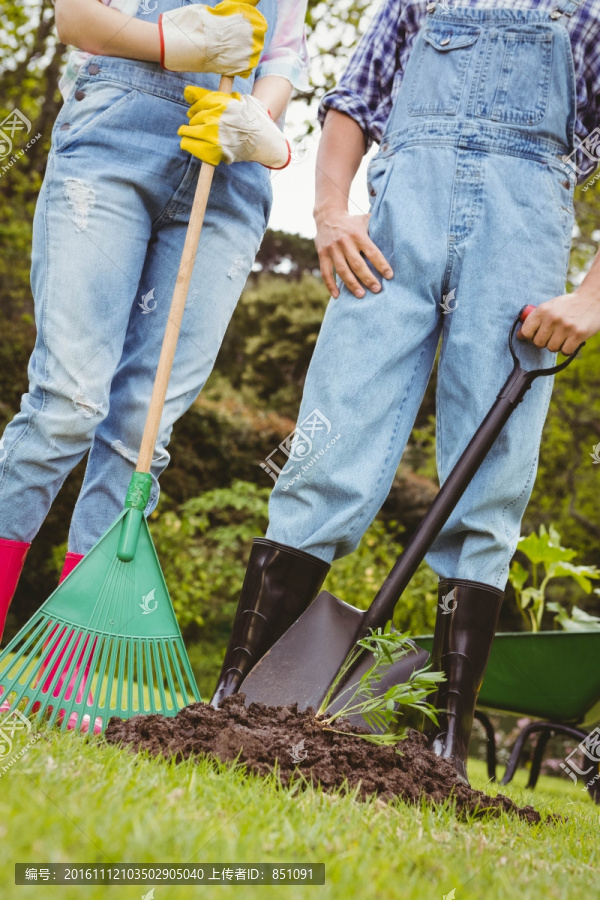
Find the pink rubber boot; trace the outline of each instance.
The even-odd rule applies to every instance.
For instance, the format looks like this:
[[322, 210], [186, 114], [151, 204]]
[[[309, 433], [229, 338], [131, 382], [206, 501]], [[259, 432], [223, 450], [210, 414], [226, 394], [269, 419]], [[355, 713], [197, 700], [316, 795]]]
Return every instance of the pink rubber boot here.
[[[25, 542], [0, 539], [0, 640], [1, 640], [9, 608], [13, 598], [30, 544]], [[6, 702], [0, 706], [0, 713], [10, 710], [10, 704]], [[0, 697], [4, 690], [0, 685]]]
[[9, 608], [14, 595], [30, 544], [25, 542], [0, 539], [0, 640], [1, 640]]
[[66, 554], [61, 574], [59, 580], [59, 584], [63, 582], [66, 578], [82, 559], [84, 555], [68, 551]]

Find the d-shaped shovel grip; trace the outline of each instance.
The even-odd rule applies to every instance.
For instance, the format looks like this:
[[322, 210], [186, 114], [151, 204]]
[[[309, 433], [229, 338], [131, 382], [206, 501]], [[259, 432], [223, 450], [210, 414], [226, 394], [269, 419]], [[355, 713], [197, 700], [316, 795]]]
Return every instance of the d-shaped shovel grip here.
[[583, 344], [561, 364], [544, 369], [526, 370], [522, 367], [513, 345], [515, 333], [519, 326], [536, 307], [524, 306], [519, 313], [509, 333], [509, 347], [514, 363], [514, 368], [499, 393], [495, 402], [441, 488], [428, 511], [408, 542], [404, 550], [367, 611], [355, 636], [355, 642], [366, 636], [370, 630], [382, 627], [391, 619], [397, 602], [491, 448], [507, 420], [537, 377], [557, 373], [571, 363]]

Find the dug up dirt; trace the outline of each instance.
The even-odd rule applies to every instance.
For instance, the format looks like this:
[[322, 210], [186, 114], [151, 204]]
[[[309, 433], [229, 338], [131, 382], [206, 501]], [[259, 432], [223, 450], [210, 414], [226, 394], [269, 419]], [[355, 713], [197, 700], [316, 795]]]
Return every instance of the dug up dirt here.
[[[300, 776], [309, 784], [320, 784], [324, 790], [331, 791], [347, 786], [350, 790], [358, 788], [358, 794], [362, 799], [374, 794], [388, 800], [398, 797], [408, 802], [440, 804], [448, 800], [455, 802], [457, 812], [460, 816], [511, 813], [533, 824], [541, 821], [541, 815], [531, 806], [520, 807], [502, 794], [492, 797], [458, 782], [451, 763], [437, 757], [427, 749], [425, 736], [412, 729], [397, 747], [376, 745], [358, 736], [361, 730], [341, 721], [334, 723], [337, 731], [329, 730], [316, 720], [311, 709], [299, 713], [296, 706], [270, 707], [255, 702], [246, 708], [242, 693], [225, 700], [218, 711], [205, 703], [192, 704], [170, 718], [157, 715], [139, 715], [127, 720], [112, 717], [105, 733], [107, 742], [128, 747], [134, 752], [147, 751], [152, 755], [181, 760], [206, 754], [227, 763], [236, 760], [253, 773], [265, 775], [275, 771], [284, 785]], [[557, 821], [555, 816], [544, 821]]]

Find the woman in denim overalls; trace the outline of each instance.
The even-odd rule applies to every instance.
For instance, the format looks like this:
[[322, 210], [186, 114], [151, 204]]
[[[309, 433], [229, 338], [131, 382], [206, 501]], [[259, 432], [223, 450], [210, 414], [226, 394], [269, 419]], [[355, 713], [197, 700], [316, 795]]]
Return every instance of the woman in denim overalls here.
[[[313, 466], [303, 468], [291, 455], [272, 493], [268, 536], [254, 543], [233, 636], [214, 701], [236, 690], [253, 664], [316, 596], [332, 560], [353, 550], [385, 500], [418, 411], [441, 339], [437, 386], [437, 463], [442, 484], [491, 406], [513, 365], [505, 345], [509, 328], [524, 303], [537, 305], [564, 293], [573, 218], [573, 184], [562, 158], [572, 152], [576, 109], [574, 66], [565, 20], [577, 7], [575, 0], [560, 0], [555, 12], [507, 8], [509, 4], [428, 4], [411, 4], [421, 10], [422, 23], [406, 65], [379, 150], [369, 166], [369, 190], [372, 200], [368, 242], [360, 247], [373, 265], [363, 283], [377, 292], [335, 286], [308, 373], [298, 422], [309, 422], [317, 410], [322, 427], [311, 433]], [[435, 705], [449, 709], [431, 743], [437, 753], [452, 759], [461, 778], [466, 778], [465, 765], [476, 697], [482, 680], [523, 515], [534, 482], [542, 429], [550, 398], [551, 379], [540, 379], [517, 409], [455, 509], [427, 557], [440, 579], [440, 600], [454, 592], [437, 617], [432, 665], [447, 675]], [[317, 178], [317, 243], [323, 263], [327, 213], [318, 210], [346, 191], [365, 149], [357, 122], [331, 109], [324, 124]], [[522, 343], [522, 359], [530, 368], [553, 364], [554, 354], [531, 343]], [[337, 274], [351, 285], [352, 252], [334, 257]], [[373, 31], [362, 46], [373, 67], [384, 66]], [[371, 76], [366, 66], [353, 72], [356, 85]], [[343, 149], [357, 132], [356, 160]], [[346, 99], [342, 80], [337, 109], [343, 112]], [[374, 269], [386, 276], [379, 291]], [[341, 435], [332, 448], [327, 446], [332, 434]]]
[[[68, 556], [63, 577], [95, 543], [120, 511], [137, 456], [201, 161], [180, 148], [178, 130], [186, 121], [186, 85], [217, 91], [220, 74], [165, 70], [156, 62], [77, 52], [71, 58], [66, 81], [76, 60], [76, 79], [53, 127], [51, 152], [34, 219], [32, 278], [37, 330], [36, 345], [29, 364], [29, 389], [22, 399], [20, 410], [3, 435], [0, 456], [0, 636], [27, 549], [68, 473], [89, 450], [85, 478], [71, 524]], [[229, 321], [255, 259], [269, 216], [272, 198], [269, 169], [255, 162], [242, 161], [216, 169], [152, 467], [153, 487], [146, 514], [157, 506], [159, 477], [169, 461], [167, 447], [173, 424], [190, 406], [209, 375]], [[246, 95], [253, 91], [255, 77], [276, 84], [275, 93], [286, 97], [276, 115], [283, 111], [293, 85], [305, 87], [302, 16], [307, 4], [261, 0], [257, 8], [268, 25], [261, 62], [248, 78], [235, 77], [234, 90]], [[193, 4], [186, 0], [142, 0], [134, 16], [145, 23], [138, 32], [153, 35], [158, 47], [159, 15]], [[133, 22], [122, 13], [88, 3], [89, 15], [119, 17], [124, 29]], [[277, 30], [278, 9], [284, 9], [284, 37]], [[279, 40], [277, 52], [268, 57], [270, 41]], [[292, 18], [300, 36], [289, 33]], [[216, 7], [216, 0], [207, 0], [204, 6]]]

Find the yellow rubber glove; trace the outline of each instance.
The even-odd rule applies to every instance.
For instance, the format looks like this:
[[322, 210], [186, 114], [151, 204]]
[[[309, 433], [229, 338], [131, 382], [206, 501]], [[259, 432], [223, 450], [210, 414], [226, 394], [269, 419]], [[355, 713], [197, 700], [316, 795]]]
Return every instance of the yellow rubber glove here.
[[230, 94], [216, 91], [210, 91], [194, 86], [187, 86], [183, 95], [191, 107], [188, 111], [189, 125], [182, 125], [177, 132], [181, 138], [181, 148], [202, 160], [216, 166], [221, 162], [230, 163], [238, 161], [256, 161], [269, 168], [280, 169], [287, 166], [291, 157], [290, 146], [283, 133], [272, 119], [266, 106], [255, 97], [234, 92]]
[[257, 64], [263, 47], [267, 26], [266, 19], [255, 7], [259, 0], [223, 0], [213, 8], [200, 4], [196, 4], [180, 7], [160, 15], [158, 21], [161, 50], [161, 66], [168, 71], [208, 72], [234, 76], [248, 77]]

